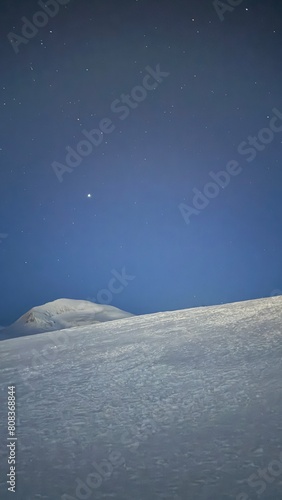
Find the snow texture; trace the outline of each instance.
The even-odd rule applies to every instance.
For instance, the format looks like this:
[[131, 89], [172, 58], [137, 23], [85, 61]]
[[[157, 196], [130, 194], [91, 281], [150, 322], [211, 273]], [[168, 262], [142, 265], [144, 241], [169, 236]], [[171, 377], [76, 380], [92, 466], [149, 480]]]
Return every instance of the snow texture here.
[[[0, 409], [2, 474], [0, 488], [0, 499], [41, 500], [109, 499], [114, 500], [247, 500], [251, 499], [278, 500], [282, 498], [282, 334], [282, 297], [134, 317], [112, 322], [2, 341], [0, 378], [3, 404]], [[17, 411], [17, 435], [16, 494], [8, 493], [6, 484], [7, 460], [7, 408], [5, 403], [8, 385], [16, 385]]]

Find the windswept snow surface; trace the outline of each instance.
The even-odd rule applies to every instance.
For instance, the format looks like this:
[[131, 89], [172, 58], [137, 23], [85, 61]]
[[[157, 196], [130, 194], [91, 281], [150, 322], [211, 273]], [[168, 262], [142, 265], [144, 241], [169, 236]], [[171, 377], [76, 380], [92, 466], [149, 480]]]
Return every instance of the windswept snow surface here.
[[33, 308], [22, 316], [14, 323], [9, 327], [1, 331], [1, 338], [6, 339], [26, 335], [31, 335], [51, 331], [55, 331], [67, 328], [120, 319], [132, 316], [131, 314], [109, 305], [103, 305], [94, 303], [89, 301], [69, 299], [59, 299], [52, 302], [39, 306]]
[[[4, 445], [1, 450], [0, 499], [41, 500], [109, 499], [116, 500], [247, 500], [251, 499], [280, 500], [282, 495], [282, 297], [135, 317], [113, 322], [9, 340], [1, 341], [0, 376], [3, 403], [0, 408], [1, 441]], [[7, 407], [5, 403], [8, 385], [15, 385], [17, 402], [16, 493], [7, 492]]]

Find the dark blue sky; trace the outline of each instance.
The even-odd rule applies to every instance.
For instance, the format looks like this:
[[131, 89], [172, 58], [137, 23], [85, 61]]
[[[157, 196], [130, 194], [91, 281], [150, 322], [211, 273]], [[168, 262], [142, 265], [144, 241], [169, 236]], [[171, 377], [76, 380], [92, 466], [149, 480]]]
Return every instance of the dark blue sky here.
[[[225, 11], [221, 21], [212, 1], [126, 0], [122, 1], [65, 0], [43, 17], [37, 14], [43, 8], [35, 1], [1, 0], [1, 178], [0, 197], [1, 215], [0, 238], [1, 295], [0, 324], [8, 324], [33, 306], [62, 297], [82, 299], [99, 298], [128, 311], [139, 314], [269, 296], [274, 288], [282, 288], [281, 247], [282, 193], [282, 68], [282, 7], [277, 0], [242, 1], [237, 7]], [[75, 150], [86, 133], [104, 126], [104, 133], [92, 133], [100, 145], [84, 146], [84, 156], [73, 169], [66, 162], [67, 146]], [[234, 171], [225, 188], [213, 186], [210, 172], [226, 171], [232, 159]], [[202, 197], [202, 209], [196, 210], [193, 199], [197, 189], [213, 196], [209, 203]], [[22, 17], [46, 26], [26, 29]], [[66, 165], [61, 176], [54, 171], [54, 161]], [[113, 280], [123, 270], [131, 279]], [[163, 76], [153, 76], [158, 66]], [[274, 108], [281, 113], [274, 122]], [[252, 146], [252, 152], [242, 154]]]

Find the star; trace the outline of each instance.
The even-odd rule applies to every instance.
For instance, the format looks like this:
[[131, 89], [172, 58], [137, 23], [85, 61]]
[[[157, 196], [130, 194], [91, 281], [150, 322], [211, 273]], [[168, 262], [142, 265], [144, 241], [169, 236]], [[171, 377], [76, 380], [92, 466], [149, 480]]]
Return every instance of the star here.
[[88, 193], [90, 194], [87, 194], [87, 198], [92, 198], [92, 194]]

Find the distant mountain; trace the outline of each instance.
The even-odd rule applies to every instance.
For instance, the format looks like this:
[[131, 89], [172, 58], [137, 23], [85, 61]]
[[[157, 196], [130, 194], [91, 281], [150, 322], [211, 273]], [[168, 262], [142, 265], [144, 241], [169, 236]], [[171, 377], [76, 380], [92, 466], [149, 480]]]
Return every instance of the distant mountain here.
[[17, 337], [59, 330], [69, 328], [88, 325], [121, 319], [133, 316], [133, 315], [110, 305], [103, 305], [83, 300], [65, 299], [59, 299], [40, 306], [34, 307], [22, 316], [15, 322], [11, 326], [1, 329], [0, 338], [1, 340]]

